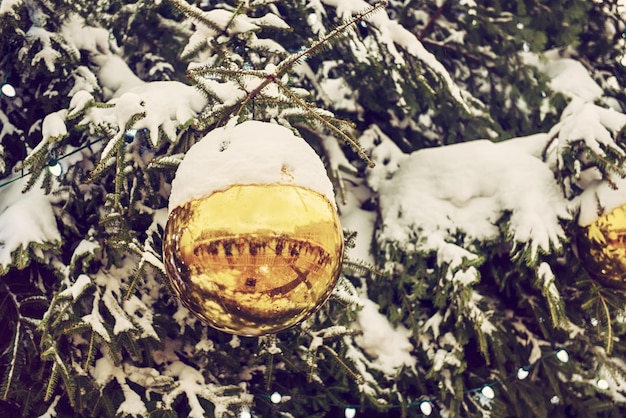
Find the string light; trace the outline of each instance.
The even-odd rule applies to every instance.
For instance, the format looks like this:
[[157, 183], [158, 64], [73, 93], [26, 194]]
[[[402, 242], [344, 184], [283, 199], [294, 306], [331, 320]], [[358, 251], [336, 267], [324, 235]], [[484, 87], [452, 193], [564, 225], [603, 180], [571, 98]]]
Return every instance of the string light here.
[[240, 413], [240, 418], [252, 418], [252, 416], [250, 412], [246, 409], [242, 409], [242, 411]]
[[609, 384], [607, 380], [601, 378], [599, 379], [598, 379], [596, 383], [598, 388], [602, 390], [606, 390], [609, 388]]
[[[525, 380], [530, 374], [530, 370], [536, 363], [549, 357], [554, 356], [563, 363], [569, 362], [569, 353], [562, 348], [555, 351], [547, 353], [538, 360], [528, 365], [518, 368], [516, 372], [508, 378], [516, 378], [519, 380]], [[414, 407], [418, 407], [421, 413], [425, 416], [429, 416], [433, 413], [436, 399], [423, 399], [403, 405], [388, 405], [389, 408]], [[485, 400], [492, 400], [496, 398], [496, 390], [493, 388], [501, 382], [490, 382], [474, 388], [465, 390], [464, 394], [478, 393]], [[357, 408], [361, 408], [365, 409], [374, 407], [366, 405], [341, 405], [344, 409], [344, 416], [347, 418], [356, 418]], [[269, 399], [272, 403], [277, 404], [281, 402], [283, 398], [280, 393], [275, 392], [270, 395], [259, 395]], [[605, 390], [609, 388], [609, 383], [604, 379], [599, 378], [596, 382], [597, 387], [601, 390]], [[555, 395], [550, 398], [550, 402], [555, 405], [560, 403], [560, 398]], [[247, 418], [251, 416], [246, 416], [242, 415], [242, 418]], [[340, 405], [333, 405], [339, 407]]]
[[[76, 153], [88, 148], [97, 143], [102, 141], [107, 138], [101, 138], [90, 142], [66, 154], [56, 157], [56, 155], [53, 151], [52, 156], [48, 163], [47, 167], [51, 174], [58, 176], [62, 174], [63, 168], [60, 161]], [[20, 175], [3, 183], [0, 183], [0, 188], [7, 186], [12, 183], [21, 179], [32, 173], [29, 171], [24, 172], [23, 169]]]

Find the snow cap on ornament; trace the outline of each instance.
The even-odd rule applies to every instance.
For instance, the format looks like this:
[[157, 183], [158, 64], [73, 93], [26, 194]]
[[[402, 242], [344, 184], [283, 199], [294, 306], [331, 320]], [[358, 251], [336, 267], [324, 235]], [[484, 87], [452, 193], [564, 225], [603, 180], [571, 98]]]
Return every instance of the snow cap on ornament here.
[[234, 185], [251, 184], [288, 184], [313, 190], [325, 196], [336, 209], [332, 184], [328, 177], [323, 163], [313, 149], [301, 138], [294, 135], [289, 129], [273, 123], [254, 121], [246, 121], [237, 125], [229, 125], [213, 130], [191, 148], [178, 168], [172, 187], [169, 203], [169, 212], [192, 199], [197, 199], [228, 188]]
[[613, 178], [610, 183], [606, 181], [596, 181], [587, 187], [580, 197], [580, 210], [578, 220], [579, 229], [577, 233], [576, 246], [578, 257], [582, 265], [590, 275], [605, 284], [626, 289], [626, 179]]
[[241, 124], [215, 129], [191, 148], [180, 165], [173, 181], [163, 247], [164, 262], [170, 283], [184, 305], [201, 320], [217, 329], [238, 335], [251, 336], [274, 333], [292, 326], [304, 320], [321, 307], [330, 295], [339, 276], [343, 254], [343, 236], [334, 201], [333, 189], [322, 162], [312, 148], [288, 129], [272, 123], [248, 121]]

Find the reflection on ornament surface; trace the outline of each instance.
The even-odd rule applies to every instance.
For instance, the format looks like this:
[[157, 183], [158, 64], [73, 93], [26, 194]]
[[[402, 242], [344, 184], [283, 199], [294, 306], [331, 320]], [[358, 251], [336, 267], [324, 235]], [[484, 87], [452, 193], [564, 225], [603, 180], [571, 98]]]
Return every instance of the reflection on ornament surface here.
[[343, 250], [343, 236], [336, 210], [323, 195], [302, 186], [278, 185], [238, 185], [177, 207], [170, 213], [166, 227], [163, 247], [166, 270], [171, 284], [185, 306], [206, 323], [220, 330], [239, 335], [250, 336], [274, 333], [292, 326], [307, 318], [325, 302], [334, 288], [340, 272]]
[[609, 213], [600, 217], [591, 224], [580, 231], [577, 244], [579, 256], [582, 265], [593, 277], [603, 280], [608, 280], [615, 283], [622, 282], [626, 283], [626, 205], [614, 209]]

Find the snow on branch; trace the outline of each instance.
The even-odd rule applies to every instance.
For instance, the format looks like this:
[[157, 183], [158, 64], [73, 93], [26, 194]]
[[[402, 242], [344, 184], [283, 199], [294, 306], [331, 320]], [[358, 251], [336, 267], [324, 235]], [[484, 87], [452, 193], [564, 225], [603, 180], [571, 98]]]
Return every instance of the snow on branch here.
[[552, 320], [555, 327], [567, 327], [569, 321], [566, 316], [563, 298], [556, 284], [556, 277], [549, 264], [545, 262], [542, 262], [537, 269], [536, 275], [543, 294], [547, 302], [551, 317]]
[[127, 376], [123, 368], [119, 367], [111, 360], [110, 356], [106, 355], [96, 361], [94, 367], [89, 371], [97, 384], [104, 388], [110, 382], [115, 379], [122, 390], [124, 400], [119, 406], [116, 414], [124, 416], [128, 415], [135, 416], [147, 416], [148, 412], [147, 408], [140, 395], [129, 386], [127, 380]]
[[356, 320], [353, 325], [355, 329], [361, 330], [363, 334], [355, 337], [356, 344], [375, 360], [367, 366], [381, 371], [389, 376], [393, 376], [403, 367], [414, 368], [417, 361], [411, 354], [413, 346], [409, 339], [411, 332], [401, 324], [393, 328], [387, 317], [379, 312], [379, 306], [367, 297], [362, 297], [361, 302], [363, 309], [358, 312]]
[[0, 272], [7, 270], [13, 265], [24, 267], [28, 264], [31, 257], [43, 260], [43, 250], [58, 247], [61, 242], [61, 235], [58, 229], [52, 205], [52, 197], [46, 194], [42, 188], [33, 188], [22, 194], [18, 183], [14, 183], [0, 190]]
[[230, 407], [251, 402], [251, 395], [240, 394], [241, 389], [236, 386], [207, 383], [201, 371], [187, 365], [180, 361], [175, 361], [166, 367], [163, 375], [172, 377], [178, 385], [163, 396], [163, 402], [168, 409], [171, 406], [175, 399], [183, 393], [186, 397], [190, 408], [190, 412], [187, 416], [191, 418], [204, 418], [207, 413], [200, 404], [199, 397], [206, 399], [214, 405], [213, 417], [220, 418], [228, 414]]
[[580, 141], [593, 156], [600, 158], [612, 153], [623, 158], [626, 157], [626, 153], [615, 141], [615, 136], [626, 124], [626, 115], [611, 109], [607, 109], [575, 97], [568, 105], [562, 114], [561, 121], [550, 130], [549, 136], [556, 141], [556, 146], [551, 149], [555, 156], [559, 168], [564, 166], [563, 156]]
[[[390, 180], [376, 178], [375, 182], [383, 185], [380, 192], [381, 218], [383, 222], [378, 238], [379, 242], [396, 242], [402, 248], [437, 253], [439, 264], [459, 265], [459, 260], [470, 259], [477, 248], [485, 243], [511, 242], [517, 250], [526, 248], [534, 261], [539, 252], [548, 253], [560, 248], [565, 235], [559, 220], [569, 219], [568, 205], [548, 165], [530, 154], [521, 153], [516, 141], [497, 144], [481, 140], [416, 151], [408, 156]], [[459, 247], [456, 251], [449, 244]], [[501, 225], [505, 235], [501, 234]]]
[[[409, 54], [422, 62], [430, 68], [443, 82], [457, 102], [462, 105], [468, 113], [478, 115], [480, 112], [469, 104], [458, 85], [455, 83], [450, 75], [443, 65], [439, 62], [433, 54], [426, 50], [416, 35], [415, 35], [396, 21], [390, 19], [386, 13], [377, 13], [369, 17], [368, 21], [380, 31], [380, 39], [386, 46], [398, 64], [402, 65], [405, 61], [402, 55], [396, 47], [396, 44], [403, 49]], [[321, 0], [324, 4], [336, 8], [338, 15], [345, 18], [357, 14], [371, 6], [365, 0]]]
[[[598, 103], [609, 102], [602, 89], [591, 76], [582, 63], [572, 58], [572, 50], [561, 51], [551, 50], [539, 56], [531, 53], [523, 54], [524, 61], [529, 65], [535, 66], [550, 78], [552, 89], [568, 98], [569, 102], [562, 114], [560, 120], [548, 133], [551, 142], [545, 147], [545, 158], [564, 178], [564, 188], [570, 197], [576, 194], [577, 189], [585, 189], [594, 183], [608, 183], [611, 188], [615, 188], [617, 181], [614, 177], [626, 177], [623, 165], [626, 160], [626, 149], [619, 139], [620, 133], [626, 128], [626, 114], [614, 109], [603, 107]], [[591, 198], [581, 197], [578, 201], [583, 206], [602, 205], [606, 202], [598, 201], [594, 191], [585, 194]], [[589, 184], [588, 173], [582, 173], [592, 166], [594, 172], [601, 175]], [[586, 218], [582, 223], [588, 222]]]

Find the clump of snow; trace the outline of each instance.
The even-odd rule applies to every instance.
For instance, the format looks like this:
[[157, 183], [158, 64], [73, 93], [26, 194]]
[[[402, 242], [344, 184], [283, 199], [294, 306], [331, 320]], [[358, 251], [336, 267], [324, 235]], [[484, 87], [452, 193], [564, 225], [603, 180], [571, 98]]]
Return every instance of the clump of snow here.
[[279, 29], [288, 30], [290, 29], [290, 26], [280, 17], [273, 13], [268, 13], [262, 17], [256, 18], [249, 18], [254, 22], [258, 22], [260, 26], [271, 27]]
[[44, 190], [36, 185], [25, 193], [21, 193], [22, 182], [19, 181], [0, 189], [0, 266], [5, 268], [13, 262], [11, 254], [20, 247], [24, 249], [33, 244], [48, 244], [61, 242], [61, 235], [58, 229], [52, 206], [52, 197], [45, 194]]
[[416, 359], [410, 354], [414, 346], [410, 343], [409, 339], [411, 332], [402, 325], [393, 328], [386, 317], [379, 312], [377, 304], [368, 298], [362, 298], [362, 303], [363, 309], [357, 313], [357, 317], [354, 327], [362, 331], [362, 335], [355, 337], [355, 342], [376, 360], [372, 365], [390, 376], [395, 374], [401, 366], [406, 366], [413, 367], [416, 363]]
[[88, 286], [92, 284], [91, 278], [85, 274], [81, 274], [76, 280], [73, 285], [59, 293], [59, 297], [71, 296], [74, 301], [79, 297]]
[[132, 319], [138, 326], [141, 331], [140, 338], [147, 338], [149, 337], [159, 341], [160, 339], [157, 333], [152, 326], [153, 322], [153, 311], [136, 296], [132, 296], [132, 297], [124, 301], [123, 306], [125, 312], [132, 317]]
[[71, 48], [73, 48], [76, 56], [80, 56], [80, 50], [84, 50], [93, 53], [105, 54], [109, 52], [109, 33], [106, 29], [89, 26], [86, 24], [83, 18], [73, 13], [63, 24], [60, 31], [63, 37]]
[[342, 62], [334, 60], [328, 60], [323, 62], [320, 70], [322, 77], [320, 77], [319, 86], [328, 101], [329, 100], [333, 104], [334, 108], [346, 110], [350, 112], [356, 112], [360, 109], [356, 99], [359, 93], [352, 88], [351, 88], [343, 77], [331, 77], [333, 69], [337, 67]]
[[363, 203], [371, 198], [371, 191], [366, 185], [362, 184], [357, 185], [347, 180], [344, 187], [345, 191], [345, 203], [339, 207], [340, 213], [341, 224], [345, 229], [357, 232], [354, 248], [350, 248], [346, 250], [352, 260], [368, 263], [373, 265], [375, 262], [371, 249], [371, 241], [374, 234], [376, 219], [376, 212], [362, 209]]
[[542, 72], [546, 74], [551, 80], [551, 86], [555, 91], [560, 92], [571, 98], [576, 97], [588, 102], [592, 102], [601, 97], [603, 91], [601, 87], [595, 82], [586, 69], [580, 62], [570, 58], [559, 57], [559, 51], [553, 50], [544, 53], [542, 57], [532, 53], [523, 53], [521, 54], [526, 64], [535, 66]]
[[43, 141], [53, 140], [57, 140], [67, 135], [68, 133], [67, 128], [65, 124], [67, 113], [67, 109], [62, 109], [58, 111], [50, 113], [43, 119], [42, 126], [42, 135]]
[[368, 185], [375, 191], [379, 191], [383, 183], [392, 177], [399, 167], [401, 162], [407, 158], [407, 154], [403, 153], [397, 145], [376, 125], [372, 125], [368, 129], [364, 131], [359, 140], [360, 145], [366, 150], [376, 165], [367, 171]]
[[142, 80], [138, 78], [121, 57], [114, 54], [108, 54], [104, 55], [99, 55], [91, 58], [98, 67], [97, 76], [102, 86], [104, 95], [109, 98], [116, 94], [120, 95], [124, 92], [131, 88], [144, 84]]
[[[615, 142], [615, 136], [626, 124], [626, 115], [614, 109], [602, 107], [596, 104], [603, 98], [603, 91], [581, 63], [569, 57], [570, 51], [551, 50], [546, 52], [541, 56], [529, 53], [523, 55], [525, 62], [536, 67], [550, 77], [552, 88], [570, 98], [570, 102], [564, 110], [559, 121], [548, 133], [548, 137], [553, 138], [554, 142], [547, 149], [547, 160], [558, 169], [565, 165], [563, 158], [564, 153], [578, 144], [582, 144], [600, 158], [605, 157], [609, 148], [614, 154], [624, 156], [624, 152]], [[611, 182], [618, 185], [618, 190], [613, 190], [612, 185], [604, 181], [598, 169], [594, 168], [581, 173], [580, 168], [575, 171], [572, 181], [585, 190], [575, 201], [580, 207], [578, 222], [580, 226], [587, 226], [601, 216], [626, 203], [626, 183], [621, 179], [611, 177]], [[577, 161], [578, 167], [587, 161]]]
[[221, 30], [225, 30], [228, 24], [228, 31], [232, 34], [241, 33], [253, 31], [260, 27], [251, 21], [254, 20], [244, 14], [234, 15], [233, 12], [223, 9], [213, 9], [208, 11], [203, 12], [205, 18], [209, 21], [217, 25]]
[[209, 133], [189, 150], [180, 165], [173, 181], [169, 205], [169, 212], [189, 201], [210, 195], [215, 192], [225, 190], [234, 185], [267, 184], [287, 184], [308, 188], [322, 194], [334, 205], [333, 187], [328, 177], [323, 163], [313, 149], [301, 138], [295, 136], [291, 130], [273, 123], [256, 121], [248, 121], [235, 125], [230, 124], [214, 130]]
[[4, 0], [0, 2], [0, 16], [1, 16], [5, 14], [12, 14], [17, 16], [15, 9], [19, 8], [19, 7], [23, 1], [24, 0]]
[[94, 295], [94, 300], [92, 306], [92, 312], [80, 318], [82, 321], [91, 326], [92, 330], [98, 334], [102, 338], [109, 343], [111, 340], [110, 336], [104, 325], [104, 319], [100, 313], [99, 310], [100, 294], [96, 292]]
[[600, 180], [600, 174], [596, 171], [598, 180], [591, 182], [579, 197], [580, 207], [578, 222], [579, 226], [584, 227], [589, 225], [596, 221], [601, 216], [607, 215], [615, 209], [626, 204], [626, 179], [622, 179], [618, 177], [611, 178], [611, 181], [617, 186], [617, 190], [613, 188], [610, 183]]
[[136, 392], [131, 389], [126, 380], [126, 374], [122, 368], [115, 365], [109, 355], [105, 355], [96, 361], [94, 366], [89, 370], [96, 383], [102, 387], [106, 386], [109, 382], [115, 379], [120, 386], [124, 399], [116, 411], [118, 415], [124, 416], [128, 415], [133, 416], [147, 416], [148, 412], [146, 406], [140, 396]]
[[[41, 27], [33, 25], [28, 31], [28, 37], [35, 39], [40, 42], [41, 48], [33, 57], [30, 65], [35, 66], [38, 62], [43, 61], [50, 72], [54, 72], [55, 70], [56, 61], [61, 58], [61, 54], [52, 46], [52, 39], [54, 38], [54, 34]], [[22, 58], [27, 53], [25, 47], [19, 52], [19, 57]]]
[[94, 98], [90, 92], [86, 90], [79, 90], [73, 95], [67, 110], [67, 117], [72, 117], [83, 111], [88, 104], [94, 101]]
[[164, 375], [173, 377], [177, 379], [178, 385], [163, 397], [163, 401], [168, 408], [176, 398], [183, 393], [186, 397], [190, 410], [187, 416], [191, 418], [202, 418], [206, 416], [206, 412], [199, 401], [200, 396], [212, 402], [214, 406], [213, 415], [217, 418], [224, 416], [228, 413], [228, 407], [232, 404], [239, 403], [240, 401], [237, 395], [220, 395], [230, 389], [234, 387], [220, 386], [210, 383], [206, 383], [202, 372], [179, 361], [175, 361], [165, 368]]
[[61, 398], [60, 394], [59, 396], [58, 394], [49, 406], [44, 414], [41, 415], [37, 418], [52, 418], [57, 417], [56, 407]]
[[[194, 87], [175, 81], [156, 81], [130, 88], [118, 99], [114, 99], [109, 103], [115, 103], [116, 107], [123, 102], [123, 98], [130, 95], [133, 99], [131, 102], [136, 110], [144, 111], [146, 116], [133, 124], [132, 129], [148, 129], [150, 133], [150, 140], [153, 146], [157, 146], [159, 137], [159, 127], [169, 139], [176, 138], [176, 128], [187, 123], [192, 119], [203, 109], [207, 102], [206, 98]], [[124, 114], [124, 110], [116, 110], [121, 129], [125, 127], [124, 119], [132, 115]]]
[[408, 156], [390, 180], [375, 179], [382, 186], [380, 192], [381, 217], [383, 222], [379, 239], [385, 241], [394, 241], [405, 247], [412, 245], [418, 236], [429, 250], [440, 250], [442, 242], [455, 242], [457, 234], [465, 234], [464, 248], [476, 241], [486, 242], [500, 239], [499, 221], [505, 213], [510, 213], [508, 234], [516, 242], [529, 245], [534, 256], [539, 248], [548, 252], [551, 246], [558, 249], [564, 234], [558, 219], [569, 219], [568, 206], [550, 168], [542, 161], [529, 154], [520, 153], [521, 147], [516, 145], [509, 147], [506, 142], [497, 144], [484, 140], [479, 140], [436, 148], [418, 150]]
[[[84, 110], [85, 115], [79, 124], [92, 124], [109, 126], [116, 123], [119, 132], [105, 145], [102, 154], [104, 158], [108, 158], [110, 152], [127, 129], [148, 129], [151, 146], [158, 146], [159, 140], [163, 135], [172, 141], [176, 138], [177, 128], [190, 123], [207, 104], [207, 98], [194, 87], [177, 81], [165, 81], [145, 82], [137, 77], [122, 58], [113, 53], [93, 55], [92, 59], [98, 67], [97, 74], [105, 96], [110, 99], [107, 103], [113, 108], [99, 108], [89, 107], [92, 97], [88, 91], [78, 91], [70, 102], [69, 111], [72, 116]], [[137, 114], [139, 118], [130, 127], [130, 122]]]
[[[24, 132], [11, 123], [7, 115], [2, 111], [0, 111], [0, 147], [2, 147], [3, 138], [8, 135], [13, 134], [21, 134]], [[3, 159], [0, 165], [4, 166], [5, 163]], [[4, 171], [4, 167], [0, 167], [1, 169], [0, 171]]]
[[592, 103], [585, 102], [579, 98], [574, 98], [564, 110], [560, 121], [549, 131], [549, 136], [557, 139], [557, 146], [552, 150], [556, 152], [559, 165], [563, 165], [562, 154], [575, 143], [581, 141], [591, 150], [599, 156], [603, 156], [607, 148], [613, 149], [615, 153], [624, 155], [624, 151], [618, 147], [612, 136], [626, 125], [626, 115], [611, 109], [603, 108]]

